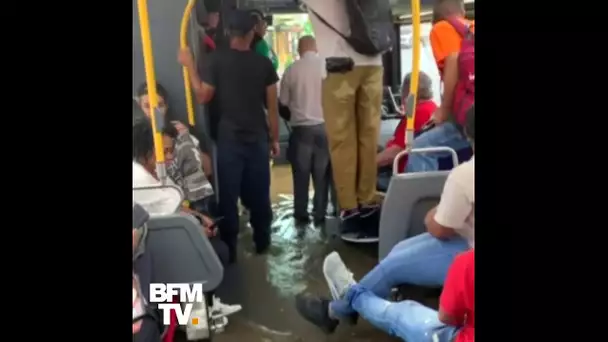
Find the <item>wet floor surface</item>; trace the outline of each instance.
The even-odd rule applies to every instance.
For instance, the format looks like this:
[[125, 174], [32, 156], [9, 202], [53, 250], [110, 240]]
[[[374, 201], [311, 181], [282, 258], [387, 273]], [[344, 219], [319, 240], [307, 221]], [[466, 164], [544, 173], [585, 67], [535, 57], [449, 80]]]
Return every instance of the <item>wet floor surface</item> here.
[[216, 293], [226, 303], [237, 303], [243, 305], [243, 311], [229, 317], [230, 322], [225, 331], [213, 338], [216, 342], [297, 342], [348, 341], [359, 342], [370, 341], [381, 342], [398, 340], [390, 337], [361, 320], [357, 326], [340, 326], [333, 335], [327, 336], [299, 316], [294, 307], [294, 296], [302, 291], [330, 296], [322, 272], [323, 258], [332, 251], [337, 250], [358, 280], [377, 263], [377, 249], [375, 245], [347, 245], [336, 236], [337, 228], [335, 219], [328, 221], [324, 227], [316, 227], [312, 224], [297, 227], [293, 221], [293, 199], [290, 169], [283, 166], [274, 166], [273, 171], [273, 203], [274, 219], [272, 227], [272, 249], [267, 255], [259, 256], [253, 253], [251, 230], [245, 226], [240, 237], [239, 258], [237, 264], [226, 269], [223, 283]]

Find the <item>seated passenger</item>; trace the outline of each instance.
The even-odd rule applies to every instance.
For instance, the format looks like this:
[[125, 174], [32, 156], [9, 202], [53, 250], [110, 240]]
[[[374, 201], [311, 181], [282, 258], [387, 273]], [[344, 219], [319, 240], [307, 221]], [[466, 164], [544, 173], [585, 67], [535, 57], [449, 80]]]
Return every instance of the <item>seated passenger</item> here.
[[[415, 139], [412, 144], [414, 148], [437, 147], [449, 147], [457, 151], [469, 148], [467, 141], [462, 133], [462, 129], [467, 111], [474, 102], [475, 85], [474, 48], [474, 23], [464, 19], [464, 5], [462, 0], [437, 0], [434, 10], [434, 24], [430, 34], [431, 44], [443, 84], [442, 104], [433, 115], [432, 120], [435, 127], [429, 130]], [[433, 171], [438, 169], [438, 158], [446, 153], [420, 153], [411, 155], [407, 164], [407, 172]]]
[[[181, 135], [188, 136], [192, 141], [198, 150], [199, 157], [201, 165], [206, 177], [211, 177], [213, 173], [213, 169], [211, 159], [207, 153], [202, 152], [199, 140], [194, 135], [190, 134], [188, 127], [178, 120], [168, 120], [169, 123], [173, 124]], [[169, 113], [170, 109], [168, 105], [168, 93], [164, 87], [161, 84], [157, 83], [156, 87], [157, 91], [158, 107], [163, 115], [167, 118], [171, 117]], [[137, 100], [141, 108], [146, 116], [150, 117], [150, 104], [148, 96], [148, 88], [146, 83], [142, 83], [137, 90]]]
[[[376, 327], [407, 342], [474, 342], [475, 321], [474, 308], [475, 303], [474, 282], [475, 274], [474, 248], [456, 256], [448, 271], [440, 299], [438, 312], [419, 303], [411, 300], [407, 300], [399, 302], [391, 302], [377, 295], [361, 284], [357, 284], [351, 276], [347, 278], [331, 277], [330, 272], [346, 275], [352, 274], [343, 262], [337, 252], [332, 252], [326, 259], [324, 266], [331, 263], [332, 270], [324, 269], [328, 285], [337, 296], [346, 303], [359, 315]], [[313, 306], [300, 309], [310, 313], [307, 319], [316, 324], [326, 332], [331, 333], [337, 327], [340, 316], [335, 314], [331, 309], [316, 310]], [[299, 299], [300, 305], [311, 305], [315, 303], [320, 306], [325, 306], [327, 302], [318, 302], [313, 299], [307, 302]]]
[[185, 195], [186, 200], [189, 202], [187, 206], [200, 212], [209, 213], [210, 209], [210, 203], [213, 199], [214, 192], [213, 188], [202, 170], [198, 150], [187, 134], [180, 133], [174, 125], [167, 123], [163, 129], [163, 135], [169, 138], [173, 141], [173, 152], [174, 156], [173, 160], [166, 163], [167, 173], [175, 183], [181, 187]]
[[[404, 284], [424, 286], [440, 286], [444, 284], [450, 266], [458, 254], [474, 247], [474, 158], [454, 168], [447, 178], [439, 205], [429, 211], [425, 218], [426, 233], [407, 239], [397, 244], [385, 259], [360, 280], [359, 287], [381, 298], [388, 298], [392, 288]], [[358, 309], [369, 320], [374, 313], [363, 308], [353, 301], [360, 290], [352, 291], [346, 296], [348, 289], [354, 282], [352, 274], [344, 268], [339, 257], [330, 255], [324, 262], [323, 269], [334, 300], [330, 301], [325, 299], [299, 295], [296, 299], [296, 305], [300, 314], [306, 319], [330, 333], [334, 330], [338, 323], [338, 319], [356, 319]], [[474, 106], [469, 110], [465, 130], [472, 144], [474, 144]], [[384, 328], [399, 326], [405, 323], [400, 316], [385, 316]], [[414, 337], [410, 342], [419, 341]]]
[[[152, 127], [150, 120], [144, 117], [135, 122], [133, 126], [133, 188], [152, 186], [160, 186], [161, 182], [156, 173], [156, 160], [154, 150]], [[158, 215], [166, 215], [175, 210], [175, 192], [168, 189], [153, 189], [142, 191], [133, 191], [133, 201], [139, 204], [153, 216]], [[181, 205], [180, 210], [184, 213], [192, 215], [200, 220], [202, 228], [222, 263], [227, 267], [229, 255], [227, 246], [217, 235], [217, 230], [213, 226], [213, 221], [209, 216]], [[211, 302], [212, 310], [227, 315], [239, 311], [241, 305], [224, 305], [219, 299], [215, 298]], [[163, 134], [163, 143], [166, 162], [171, 164], [173, 157], [173, 141], [171, 135]], [[176, 185], [169, 177], [167, 181], [167, 185]]]
[[[399, 152], [405, 150], [406, 146], [405, 139], [407, 123], [407, 117], [404, 117], [396, 128], [393, 136], [386, 144], [385, 149], [379, 152], [376, 159], [378, 170], [378, 180], [377, 187], [379, 191], [386, 191], [388, 187], [393, 170], [392, 167], [394, 159]], [[424, 126], [430, 119], [432, 114], [437, 107], [433, 100], [432, 81], [430, 77], [425, 73], [420, 70], [419, 77], [419, 86], [417, 96], [415, 117], [414, 118], [414, 136], [419, 135], [422, 131]], [[411, 73], [408, 73], [403, 80], [402, 89], [402, 98], [404, 102], [409, 93]], [[404, 172], [407, 160], [407, 156], [401, 159], [399, 166], [399, 172]]]

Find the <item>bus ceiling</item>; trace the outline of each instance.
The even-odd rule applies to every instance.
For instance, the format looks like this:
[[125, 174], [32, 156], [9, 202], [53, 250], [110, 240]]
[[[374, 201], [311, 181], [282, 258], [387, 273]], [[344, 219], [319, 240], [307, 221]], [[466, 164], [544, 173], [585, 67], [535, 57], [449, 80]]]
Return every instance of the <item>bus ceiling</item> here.
[[[302, 11], [300, 4], [303, 0], [236, 0], [237, 8], [255, 8], [260, 10], [267, 14], [280, 14], [297, 13]], [[406, 25], [411, 23], [411, 0], [390, 0], [395, 18], [395, 23]], [[421, 22], [431, 21], [432, 17], [432, 7], [435, 0], [421, 0]], [[468, 19], [474, 19], [474, 0], [464, 0]]]

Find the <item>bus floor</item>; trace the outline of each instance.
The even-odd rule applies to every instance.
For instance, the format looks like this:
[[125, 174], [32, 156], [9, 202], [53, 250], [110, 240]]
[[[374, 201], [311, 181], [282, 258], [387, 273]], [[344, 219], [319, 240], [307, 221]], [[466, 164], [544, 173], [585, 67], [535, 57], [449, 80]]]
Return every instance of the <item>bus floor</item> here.
[[[337, 250], [358, 280], [377, 263], [377, 247], [373, 245], [347, 245], [336, 235], [337, 227], [335, 219], [328, 220], [324, 227], [306, 226], [296, 226], [293, 221], [293, 198], [291, 174], [289, 166], [273, 166], [272, 192], [274, 219], [272, 227], [272, 249], [267, 255], [258, 256], [253, 253], [251, 230], [247, 225], [247, 217], [242, 218], [242, 229], [239, 239], [239, 247], [238, 264], [226, 268], [223, 282], [216, 294], [226, 303], [237, 303], [242, 305], [242, 311], [229, 317], [229, 324], [224, 332], [215, 336], [213, 340], [219, 342], [313, 342], [323, 341], [378, 342], [399, 341], [361, 320], [356, 327], [340, 326], [334, 334], [328, 337], [298, 315], [294, 305], [294, 296], [303, 291], [324, 295], [330, 295], [322, 273], [323, 258], [331, 251]], [[187, 341], [182, 334], [178, 334], [176, 342]]]

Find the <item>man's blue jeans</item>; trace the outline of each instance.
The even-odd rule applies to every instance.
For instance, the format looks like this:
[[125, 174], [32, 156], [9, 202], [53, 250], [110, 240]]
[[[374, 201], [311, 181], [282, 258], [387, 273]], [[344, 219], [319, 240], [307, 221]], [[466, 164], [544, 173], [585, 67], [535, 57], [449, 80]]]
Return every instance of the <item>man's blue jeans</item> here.
[[[393, 248], [387, 257], [362, 278], [359, 285], [381, 298], [388, 298], [392, 288], [404, 284], [424, 286], [442, 286], [448, 270], [456, 255], [469, 249], [467, 241], [459, 236], [446, 240], [440, 240], [427, 233], [419, 235], [402, 241]], [[352, 314], [355, 310], [346, 299], [331, 301], [330, 306], [331, 312], [341, 317]], [[366, 307], [362, 306], [355, 311], [366, 317]]]
[[354, 285], [347, 293], [345, 298], [351, 305], [353, 309], [360, 313], [362, 317], [373, 325], [383, 330], [392, 336], [398, 337], [408, 342], [447, 342], [452, 341], [459, 328], [446, 325], [438, 320], [438, 312], [414, 301], [409, 300], [398, 302], [390, 302], [377, 296], [360, 285]]
[[[421, 134], [415, 138], [412, 144], [413, 149], [419, 148], [438, 147], [449, 147], [457, 151], [471, 146], [470, 144], [453, 122], [445, 122]], [[406, 172], [419, 172], [434, 171], [438, 170], [438, 158], [448, 156], [449, 152], [441, 152], [437, 153], [410, 153], [406, 167]]]
[[225, 218], [219, 225], [219, 232], [222, 239], [228, 246], [230, 253], [230, 261], [236, 260], [236, 252], [239, 229], [239, 221], [238, 204], [239, 196], [244, 206], [250, 210], [250, 223], [253, 229], [253, 238], [257, 249], [262, 249], [270, 245], [270, 227], [272, 219], [272, 212], [270, 200], [270, 189], [269, 144], [264, 140], [249, 143], [219, 139], [217, 143], [217, 153], [219, 196], [219, 215]]

